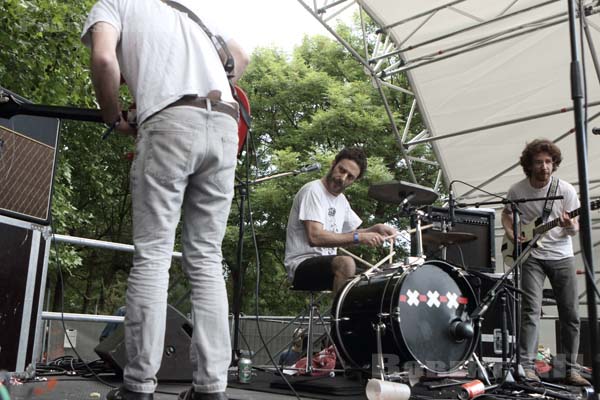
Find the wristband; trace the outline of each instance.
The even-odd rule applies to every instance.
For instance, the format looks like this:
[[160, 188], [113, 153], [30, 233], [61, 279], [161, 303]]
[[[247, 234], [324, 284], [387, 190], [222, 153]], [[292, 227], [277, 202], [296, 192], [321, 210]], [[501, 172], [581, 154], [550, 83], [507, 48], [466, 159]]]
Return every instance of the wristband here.
[[356, 231], [354, 231], [353, 234], [353, 242], [356, 244], [360, 243], [359, 242], [359, 233]]

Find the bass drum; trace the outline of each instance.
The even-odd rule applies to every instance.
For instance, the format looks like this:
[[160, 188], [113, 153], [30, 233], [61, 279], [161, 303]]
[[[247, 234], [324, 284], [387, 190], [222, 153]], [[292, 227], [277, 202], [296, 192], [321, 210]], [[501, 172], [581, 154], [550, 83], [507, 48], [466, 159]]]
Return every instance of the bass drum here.
[[473, 324], [473, 336], [459, 339], [452, 331], [452, 325], [461, 322], [471, 325], [469, 314], [477, 307], [477, 299], [473, 290], [460, 269], [442, 261], [429, 261], [420, 266], [408, 269], [382, 273], [366, 277], [357, 277], [343, 288], [335, 299], [332, 309], [333, 315], [332, 326], [333, 338], [342, 357], [358, 368], [370, 368], [377, 358], [377, 335], [374, 327], [382, 321], [386, 327], [381, 339], [384, 359], [402, 368], [414, 366], [421, 367], [437, 373], [450, 372], [460, 367], [470, 356], [474, 350], [479, 334], [477, 324]]

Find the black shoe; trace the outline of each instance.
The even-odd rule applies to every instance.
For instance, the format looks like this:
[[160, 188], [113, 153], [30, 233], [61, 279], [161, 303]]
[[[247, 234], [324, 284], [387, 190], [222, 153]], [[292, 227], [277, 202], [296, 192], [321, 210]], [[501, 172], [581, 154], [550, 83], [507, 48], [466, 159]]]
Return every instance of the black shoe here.
[[225, 392], [207, 393], [202, 393], [194, 392], [193, 388], [192, 388], [180, 393], [177, 400], [229, 400]]
[[106, 394], [106, 400], [153, 400], [153, 393], [144, 393], [134, 392], [129, 390], [122, 386], [121, 387], [113, 389]]

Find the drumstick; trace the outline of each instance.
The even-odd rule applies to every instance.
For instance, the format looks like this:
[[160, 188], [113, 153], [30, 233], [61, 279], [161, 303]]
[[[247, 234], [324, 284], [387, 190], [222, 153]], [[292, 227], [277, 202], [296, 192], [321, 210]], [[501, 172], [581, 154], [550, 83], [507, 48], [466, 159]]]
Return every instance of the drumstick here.
[[395, 252], [391, 252], [390, 254], [381, 260], [376, 264], [372, 267], [375, 268], [376, 268], [383, 264], [385, 262], [393, 257], [394, 254], [395, 256]]
[[[386, 237], [384, 237], [384, 240], [388, 240], [389, 239], [394, 238], [402, 234], [400, 232]], [[402, 231], [410, 234], [416, 232], [417, 228], [413, 228], [405, 231]], [[422, 231], [430, 228], [433, 227], [433, 224], [429, 224], [422, 227], [421, 228]]]
[[341, 247], [340, 247], [337, 249], [349, 256], [362, 263], [363, 263], [371, 268], [375, 267], [374, 266], [368, 262], [357, 256], [345, 249]]

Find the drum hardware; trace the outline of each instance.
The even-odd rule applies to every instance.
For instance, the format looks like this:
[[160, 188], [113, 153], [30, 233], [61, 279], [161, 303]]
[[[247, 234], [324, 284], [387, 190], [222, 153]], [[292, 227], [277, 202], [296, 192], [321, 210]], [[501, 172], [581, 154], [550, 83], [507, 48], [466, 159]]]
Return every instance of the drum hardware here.
[[405, 258], [404, 264], [407, 266], [419, 266], [423, 264], [426, 260], [426, 256], [416, 257], [409, 256]]
[[486, 385], [490, 385], [491, 383], [486, 369], [481, 362], [475, 352], [473, 352], [472, 357], [473, 361], [474, 360], [481, 375], [481, 378], [485, 380]]
[[387, 326], [381, 321], [373, 327], [376, 331], [377, 343], [377, 349], [378, 359], [377, 357], [378, 363], [377, 368], [381, 378], [381, 380], [385, 380], [385, 368], [383, 356], [383, 348], [382, 344], [381, 337]]

